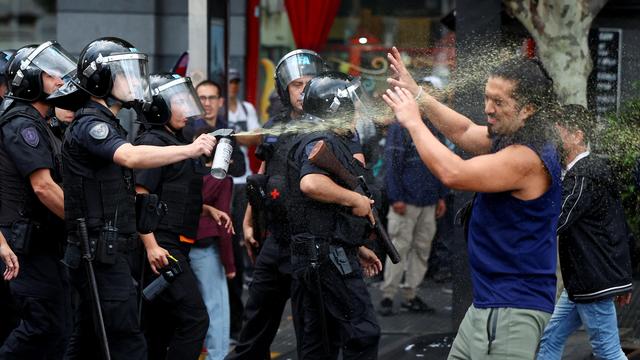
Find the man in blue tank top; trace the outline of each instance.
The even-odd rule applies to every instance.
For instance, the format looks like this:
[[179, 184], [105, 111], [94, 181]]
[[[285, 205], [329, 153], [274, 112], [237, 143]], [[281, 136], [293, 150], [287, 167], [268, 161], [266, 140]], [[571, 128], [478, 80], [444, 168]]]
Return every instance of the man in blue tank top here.
[[[394, 48], [388, 58], [397, 74], [388, 81], [392, 87], [382, 98], [392, 108], [401, 125], [408, 129], [422, 159], [433, 173], [449, 188], [477, 192], [469, 212], [467, 235], [469, 258], [472, 271], [473, 301], [461, 324], [448, 359], [533, 359], [538, 342], [554, 308], [556, 255], [556, 228], [561, 205], [560, 163], [554, 126], [544, 110], [555, 102], [551, 80], [538, 61], [529, 59], [513, 59], [502, 63], [490, 74], [485, 87], [485, 110], [488, 125], [480, 127], [466, 117], [445, 106], [416, 84], [402, 63], [399, 52]], [[444, 135], [466, 151], [477, 156], [465, 161], [443, 146], [421, 120], [421, 111]]]

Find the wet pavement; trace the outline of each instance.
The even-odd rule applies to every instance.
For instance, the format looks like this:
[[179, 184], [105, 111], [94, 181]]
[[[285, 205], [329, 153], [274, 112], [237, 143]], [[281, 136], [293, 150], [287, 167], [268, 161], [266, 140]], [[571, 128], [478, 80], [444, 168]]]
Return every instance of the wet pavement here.
[[[382, 330], [382, 334], [379, 350], [379, 359], [386, 359], [401, 360], [408, 359], [446, 359], [452, 341], [455, 335], [452, 331], [451, 316], [451, 283], [437, 283], [430, 279], [425, 281], [419, 290], [419, 296], [430, 306], [436, 309], [435, 313], [429, 314], [418, 314], [401, 311], [399, 305], [401, 300], [399, 296], [394, 301], [394, 315], [385, 317], [378, 317]], [[295, 339], [289, 305], [288, 306], [272, 348], [272, 355], [274, 359], [287, 360], [297, 360], [295, 349]], [[584, 331], [579, 331], [570, 337], [566, 345], [563, 360], [575, 360], [592, 359], [588, 339]], [[378, 283], [371, 283], [369, 288], [376, 309], [381, 297]]]

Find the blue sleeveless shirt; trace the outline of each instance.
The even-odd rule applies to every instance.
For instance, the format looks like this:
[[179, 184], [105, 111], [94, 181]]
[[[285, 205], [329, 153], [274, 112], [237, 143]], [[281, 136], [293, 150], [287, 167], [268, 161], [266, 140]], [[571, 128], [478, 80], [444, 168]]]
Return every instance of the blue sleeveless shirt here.
[[478, 193], [471, 214], [468, 237], [468, 248], [473, 290], [473, 302], [475, 307], [482, 308], [508, 307], [537, 310], [552, 313], [554, 308], [556, 287], [556, 263], [557, 259], [556, 236], [557, 223], [561, 208], [561, 167], [557, 150], [551, 143], [539, 146], [524, 144], [536, 152], [544, 164], [551, 177], [551, 187], [541, 196], [532, 200], [521, 200], [512, 196], [511, 192], [491, 193]]

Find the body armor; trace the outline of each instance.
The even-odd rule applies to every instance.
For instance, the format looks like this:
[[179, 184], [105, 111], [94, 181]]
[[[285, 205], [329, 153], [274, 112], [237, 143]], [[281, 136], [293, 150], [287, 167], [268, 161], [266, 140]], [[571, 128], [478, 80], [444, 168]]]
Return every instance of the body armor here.
[[82, 217], [86, 219], [89, 231], [96, 231], [109, 223], [118, 229], [119, 234], [129, 235], [136, 232], [135, 203], [135, 189], [132, 170], [92, 155], [83, 147], [72, 139], [71, 134], [75, 126], [90, 118], [96, 118], [112, 126], [122, 137], [126, 137], [126, 132], [115, 119], [94, 108], [82, 108], [76, 114], [76, 119], [68, 129], [63, 148], [63, 172], [65, 180], [65, 216], [69, 231], [76, 231], [76, 225], [74, 220]]
[[[160, 221], [158, 229], [168, 231], [191, 238], [196, 238], [199, 221], [202, 208], [202, 177], [209, 171], [198, 159], [187, 159], [178, 163], [166, 166], [163, 170], [163, 178], [157, 191], [160, 198], [167, 206], [168, 212]], [[140, 136], [151, 136], [161, 140], [166, 146], [175, 145], [186, 145], [178, 138], [162, 129], [155, 127]]]

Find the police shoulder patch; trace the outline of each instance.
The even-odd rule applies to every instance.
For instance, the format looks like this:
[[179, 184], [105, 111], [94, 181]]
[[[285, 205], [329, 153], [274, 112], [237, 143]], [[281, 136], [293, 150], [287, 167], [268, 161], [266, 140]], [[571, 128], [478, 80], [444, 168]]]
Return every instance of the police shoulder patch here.
[[38, 146], [39, 142], [39, 136], [37, 131], [35, 127], [31, 126], [32, 127], [28, 127], [21, 130], [21, 135], [26, 144], [34, 148]]
[[90, 136], [97, 140], [102, 140], [106, 138], [109, 132], [109, 128], [107, 124], [103, 123], [99, 123], [92, 126], [92, 127], [89, 132]]

